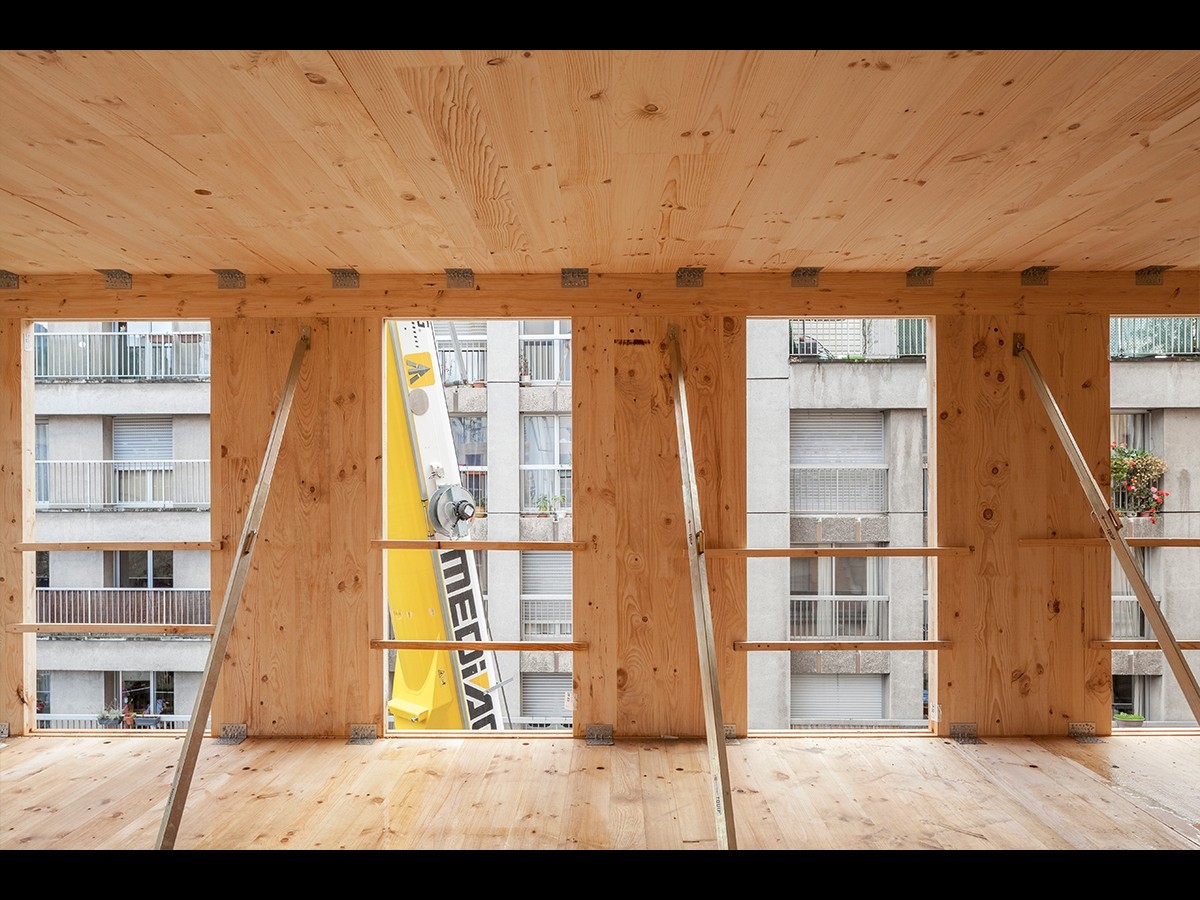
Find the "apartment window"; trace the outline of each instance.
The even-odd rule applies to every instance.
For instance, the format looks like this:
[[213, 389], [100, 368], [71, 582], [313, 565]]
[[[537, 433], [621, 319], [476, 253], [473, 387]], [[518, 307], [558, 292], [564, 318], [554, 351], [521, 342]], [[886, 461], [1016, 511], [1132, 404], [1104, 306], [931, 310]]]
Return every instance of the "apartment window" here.
[[521, 718], [523, 727], [528, 729], [571, 728], [571, 714], [567, 704], [567, 696], [572, 689], [572, 674], [568, 672], [522, 672], [520, 677], [521, 689]]
[[572, 561], [570, 552], [552, 551], [523, 551], [521, 555], [520, 578], [522, 638], [526, 640], [553, 640], [570, 638], [572, 631]]
[[38, 588], [50, 588], [50, 555], [48, 551], [35, 551], [35, 586]]
[[138, 506], [163, 504], [172, 498], [173, 441], [172, 420], [170, 416], [114, 416], [112, 420], [113, 475], [117, 504]]
[[46, 671], [38, 671], [36, 674], [36, 712], [39, 714], [49, 714], [52, 712], [51, 705], [51, 681], [50, 672]]
[[487, 418], [483, 415], [450, 415], [450, 426], [457, 457], [461, 484], [472, 496], [480, 507], [486, 508], [487, 492]]
[[482, 386], [487, 379], [487, 321], [463, 321], [435, 320], [433, 326], [442, 383], [447, 386], [464, 384]]
[[141, 589], [152, 588], [173, 588], [173, 551], [151, 551], [125, 550], [115, 552], [115, 566], [114, 579], [116, 587]]
[[49, 468], [47, 464], [49, 457], [49, 417], [35, 417], [35, 503], [46, 503], [49, 499]]
[[887, 559], [880, 557], [823, 557], [798, 557], [790, 559], [791, 636], [792, 640], [861, 638], [884, 641], [888, 636]]
[[792, 676], [790, 710], [793, 727], [806, 724], [817, 725], [853, 724], [853, 720], [879, 719], [884, 717], [885, 676], [878, 674], [843, 674], [797, 673]]
[[[1149, 637], [1151, 633], [1146, 625], [1145, 616], [1131, 582], [1115, 554], [1110, 554], [1112, 570], [1112, 638], [1117, 639], [1138, 639]], [[1147, 567], [1151, 558], [1152, 548], [1131, 547], [1130, 552], [1149, 582]]]
[[829, 515], [885, 512], [887, 508], [887, 469], [884, 450], [883, 412], [854, 410], [818, 411], [792, 410], [790, 427], [791, 487], [791, 510], [793, 514], [808, 515], [820, 514]]
[[526, 320], [521, 322], [519, 335], [520, 353], [519, 363], [521, 380], [528, 383], [567, 383], [571, 381], [571, 319], [556, 320]]
[[1113, 412], [1110, 416], [1110, 432], [1112, 443], [1119, 445], [1124, 445], [1132, 449], [1150, 450], [1149, 441], [1149, 413], [1145, 411], [1128, 411], [1124, 412]]
[[123, 708], [127, 705], [135, 713], [147, 712], [154, 715], [173, 715], [176, 711], [174, 680], [174, 671], [118, 671], [104, 672], [105, 705]]
[[571, 415], [523, 414], [521, 418], [522, 442], [521, 473], [522, 509], [527, 512], [548, 511], [552, 509], [568, 509], [571, 505]]

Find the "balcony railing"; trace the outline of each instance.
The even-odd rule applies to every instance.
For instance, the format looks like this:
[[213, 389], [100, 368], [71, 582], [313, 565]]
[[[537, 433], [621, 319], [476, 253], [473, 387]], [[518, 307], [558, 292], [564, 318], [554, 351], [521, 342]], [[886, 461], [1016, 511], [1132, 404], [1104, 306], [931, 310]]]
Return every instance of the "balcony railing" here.
[[210, 460], [95, 460], [35, 461], [36, 508], [41, 509], [169, 509], [174, 508], [207, 509], [210, 504]]
[[1141, 639], [1147, 636], [1148, 632], [1139, 602], [1136, 597], [1122, 597], [1113, 597], [1112, 604], [1112, 638], [1117, 639]]
[[487, 504], [487, 467], [459, 466], [459, 473], [461, 486], [470, 493], [479, 509], [486, 510]]
[[790, 640], [840, 640], [845, 639], [888, 640], [888, 596], [819, 596], [795, 596], [791, 597]]
[[557, 640], [569, 638], [572, 634], [572, 601], [570, 597], [564, 598], [523, 598], [521, 602], [522, 640]]
[[882, 513], [888, 510], [887, 482], [888, 470], [886, 466], [836, 467], [793, 466], [790, 473], [791, 511], [793, 515], [837, 515]]
[[437, 352], [441, 378], [443, 385], [468, 384], [482, 385], [487, 379], [487, 338], [477, 337], [458, 340], [458, 352], [456, 352], [452, 340], [440, 337], [437, 341]]
[[1115, 317], [1110, 320], [1110, 358], [1122, 359], [1200, 355], [1200, 318], [1163, 317], [1141, 318]]
[[839, 318], [835, 319], [810, 319], [790, 320], [790, 354], [793, 359], [838, 360], [884, 360], [926, 356], [926, 319], [893, 319]]
[[[41, 729], [68, 730], [74, 731], [119, 728], [126, 728], [123, 724], [115, 725], [101, 723], [97, 714], [66, 714], [36, 714], [36, 728]], [[187, 731], [190, 715], [161, 715], [142, 718], [155, 720], [154, 724], [134, 725], [134, 730], [154, 730], [159, 729]]]
[[167, 380], [207, 380], [211, 373], [211, 332], [130, 333], [98, 332], [73, 333], [50, 332], [34, 334], [35, 364], [35, 379], [48, 381]]
[[211, 592], [206, 589], [146, 588], [37, 588], [35, 594], [37, 622], [45, 624], [92, 624], [211, 625]]
[[569, 383], [571, 379], [571, 341], [569, 337], [533, 337], [521, 336], [520, 341], [520, 369], [521, 381], [533, 384], [546, 384]]

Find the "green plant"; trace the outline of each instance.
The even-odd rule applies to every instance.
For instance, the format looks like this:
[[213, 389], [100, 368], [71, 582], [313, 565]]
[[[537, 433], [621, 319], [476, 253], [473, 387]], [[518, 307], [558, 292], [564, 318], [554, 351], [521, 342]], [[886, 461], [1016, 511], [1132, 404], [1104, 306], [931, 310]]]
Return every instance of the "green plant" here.
[[1158, 484], [1167, 467], [1163, 460], [1143, 450], [1129, 448], [1126, 444], [1113, 441], [1111, 445], [1110, 467], [1112, 488], [1115, 496], [1120, 491], [1119, 511], [1148, 517], [1155, 523], [1169, 493], [1160, 489]]
[[105, 706], [98, 715], [98, 718], [103, 719], [119, 719], [123, 717], [123, 711], [119, 708], [115, 706]]
[[536, 506], [540, 513], [545, 513], [552, 512], [566, 503], [566, 497], [563, 493], [553, 495], [540, 495], [536, 500]]
[[1137, 714], [1121, 712], [1114, 712], [1113, 717], [1115, 720], [1130, 721], [1144, 721], [1145, 717]]

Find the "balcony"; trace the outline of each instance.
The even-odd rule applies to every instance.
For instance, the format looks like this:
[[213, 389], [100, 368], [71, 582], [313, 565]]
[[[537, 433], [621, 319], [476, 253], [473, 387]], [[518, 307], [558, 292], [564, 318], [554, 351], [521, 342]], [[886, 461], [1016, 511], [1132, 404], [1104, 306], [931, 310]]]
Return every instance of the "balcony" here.
[[45, 382], [63, 381], [80, 382], [125, 381], [190, 381], [209, 380], [211, 373], [211, 332], [130, 333], [98, 332], [71, 333], [44, 332], [34, 335], [35, 363], [35, 380]]
[[1110, 320], [1110, 358], [1115, 359], [1129, 359], [1186, 356], [1200, 356], [1200, 318], [1163, 317], [1145, 318], [1115, 317]]
[[98, 460], [50, 461], [40, 460], [35, 462], [36, 509], [41, 510], [119, 510], [208, 509], [210, 505], [210, 460]]
[[790, 510], [793, 515], [845, 515], [876, 514], [886, 512], [888, 507], [888, 467], [883, 465], [852, 467], [825, 467], [792, 465], [790, 475]]
[[134, 624], [161, 625], [211, 625], [211, 592], [206, 589], [144, 588], [37, 588], [35, 594], [37, 622], [45, 624], [123, 625]]
[[459, 385], [484, 385], [487, 377], [487, 337], [474, 337], [457, 341], [457, 350], [452, 339], [439, 336], [437, 340], [437, 354], [441, 380], [444, 386]]
[[888, 639], [889, 600], [888, 596], [792, 596], [791, 601], [789, 640], [855, 640], [882, 641]]
[[926, 350], [926, 319], [893, 319], [841, 318], [837, 319], [800, 319], [790, 321], [790, 358], [794, 361], [821, 360], [852, 361], [924, 358]]
[[523, 335], [520, 338], [520, 378], [522, 383], [547, 385], [571, 383], [571, 341], [569, 336], [549, 337], [531, 337]]

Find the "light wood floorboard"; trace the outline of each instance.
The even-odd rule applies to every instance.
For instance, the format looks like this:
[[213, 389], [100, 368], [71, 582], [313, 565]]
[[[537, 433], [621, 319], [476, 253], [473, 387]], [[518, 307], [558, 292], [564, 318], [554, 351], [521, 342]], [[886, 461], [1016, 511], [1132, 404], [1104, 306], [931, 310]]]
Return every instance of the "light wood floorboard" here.
[[[703, 740], [619, 740], [611, 746], [592, 746], [566, 735], [527, 737], [391, 737], [360, 745], [337, 740], [249, 739], [238, 745], [204, 741], [176, 840], [176, 849], [716, 849], [716, 828], [708, 752]], [[754, 735], [727, 745], [737, 849], [943, 849], [992, 850], [1200, 849], [1200, 732], [1121, 734], [1085, 742], [1069, 738], [991, 738], [964, 744], [932, 736]], [[182, 745], [180, 737], [33, 735], [0, 741], [0, 849], [153, 849]]]

